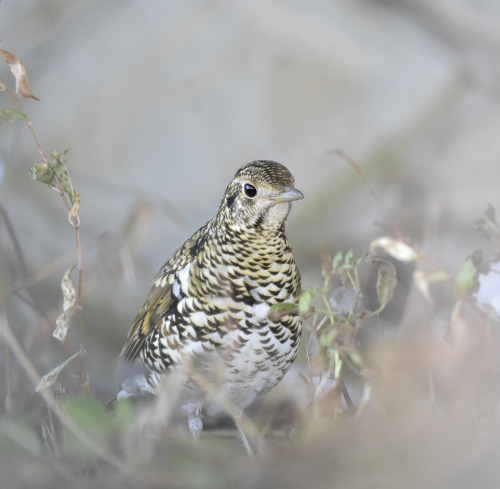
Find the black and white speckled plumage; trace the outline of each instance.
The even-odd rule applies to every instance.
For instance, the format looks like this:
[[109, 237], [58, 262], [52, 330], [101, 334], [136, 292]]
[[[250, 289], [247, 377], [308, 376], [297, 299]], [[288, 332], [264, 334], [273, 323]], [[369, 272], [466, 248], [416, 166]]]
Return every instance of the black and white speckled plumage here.
[[294, 178], [283, 165], [269, 161], [255, 161], [244, 166], [239, 170], [227, 188], [216, 216], [196, 232], [167, 261], [156, 276], [145, 302], [132, 327], [120, 356], [122, 380], [119, 398], [157, 392], [164, 374], [173, 370], [184, 371], [186, 376], [186, 402], [189, 412], [217, 415], [222, 409], [191, 378], [189, 373], [194, 371], [215, 386], [219, 398], [241, 410], [250, 405], [257, 395], [266, 393], [279, 382], [295, 358], [300, 340], [301, 326], [297, 316], [286, 315], [276, 322], [268, 317], [269, 306], [281, 302], [297, 302], [301, 291], [300, 278], [290, 244], [284, 233], [284, 224], [289, 212], [291, 201], [304, 198], [294, 187]]

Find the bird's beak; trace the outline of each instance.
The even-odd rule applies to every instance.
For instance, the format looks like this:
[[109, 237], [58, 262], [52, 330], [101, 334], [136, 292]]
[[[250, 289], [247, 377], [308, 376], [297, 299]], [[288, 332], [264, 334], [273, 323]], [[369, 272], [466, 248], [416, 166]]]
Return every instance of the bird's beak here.
[[294, 188], [287, 188], [284, 192], [274, 195], [270, 196], [270, 200], [271, 200], [275, 203], [289, 202], [305, 198], [302, 192]]

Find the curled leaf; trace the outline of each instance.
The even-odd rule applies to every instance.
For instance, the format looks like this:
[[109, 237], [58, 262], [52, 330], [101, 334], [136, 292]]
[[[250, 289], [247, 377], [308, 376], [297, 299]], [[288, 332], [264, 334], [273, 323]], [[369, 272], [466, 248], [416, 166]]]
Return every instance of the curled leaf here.
[[432, 303], [432, 299], [430, 295], [430, 285], [442, 281], [450, 279], [449, 275], [444, 271], [440, 271], [431, 273], [427, 273], [421, 270], [416, 270], [413, 275], [414, 284], [419, 291], [429, 303]]
[[63, 310], [67, 311], [71, 308], [76, 304], [76, 293], [75, 289], [71, 280], [71, 274], [75, 266], [72, 266], [66, 273], [63, 278], [61, 283], [61, 287], [63, 295]]
[[5, 61], [9, 64], [11, 72], [14, 76], [16, 81], [16, 94], [22, 97], [27, 98], [31, 98], [39, 101], [40, 99], [35, 96], [31, 91], [29, 85], [25, 68], [21, 61], [16, 56], [9, 52], [4, 50], [0, 49], [0, 53], [4, 58]]
[[73, 355], [48, 373], [44, 375], [37, 386], [36, 385], [35, 391], [38, 392], [50, 388], [56, 381], [61, 371], [73, 361], [81, 355], [81, 351], [79, 351]]
[[71, 210], [68, 215], [68, 218], [71, 225], [78, 226], [80, 222], [79, 217], [80, 198], [80, 194], [78, 192], [74, 191], [73, 192], [73, 205]]
[[379, 248], [383, 250], [391, 256], [396, 259], [403, 262], [411, 262], [420, 260], [420, 256], [413, 248], [403, 241], [395, 238], [387, 237], [380, 237], [372, 242], [370, 245], [370, 250], [372, 251], [377, 248]]
[[394, 266], [389, 260], [378, 259], [374, 261], [377, 268], [378, 274], [376, 287], [378, 299], [383, 309], [392, 299], [397, 282], [396, 270]]
[[72, 266], [66, 273], [62, 279], [61, 286], [63, 297], [63, 311], [56, 320], [56, 327], [53, 333], [53, 337], [64, 343], [69, 327], [69, 322], [74, 313], [78, 308], [76, 291], [71, 280], [71, 274], [75, 266]]

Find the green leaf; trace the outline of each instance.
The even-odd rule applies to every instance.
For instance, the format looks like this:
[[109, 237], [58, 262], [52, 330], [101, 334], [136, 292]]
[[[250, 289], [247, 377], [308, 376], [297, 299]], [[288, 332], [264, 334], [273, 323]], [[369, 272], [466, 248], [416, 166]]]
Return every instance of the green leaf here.
[[297, 314], [297, 305], [292, 303], [282, 302], [284, 303], [280, 303], [274, 304], [269, 308], [268, 317], [273, 321], [278, 322], [284, 316], [292, 314]]
[[471, 258], [468, 258], [460, 270], [455, 280], [455, 292], [460, 296], [468, 294], [472, 292], [477, 283], [478, 270], [477, 269]]
[[53, 182], [55, 174], [53, 167], [45, 163], [37, 164], [30, 168], [30, 174], [33, 180], [38, 181], [47, 185], [53, 187]]
[[352, 266], [354, 262], [353, 257], [353, 252], [354, 251], [350, 250], [346, 253], [344, 260], [345, 265], [350, 266]]
[[36, 181], [39, 181], [55, 189], [55, 182], [56, 178], [62, 190], [68, 195], [72, 206], [75, 206], [79, 197], [74, 190], [66, 163], [65, 156], [68, 150], [61, 153], [55, 151], [50, 155], [50, 159], [48, 163], [35, 164], [30, 170], [31, 177]]
[[332, 264], [332, 269], [335, 270], [340, 264], [342, 260], [343, 256], [342, 252], [340, 251], [338, 251], [333, 259]]
[[[75, 421], [95, 442], [104, 447], [108, 445], [111, 436], [116, 427], [114, 424], [114, 413], [106, 409], [105, 405], [100, 402], [96, 399], [91, 397], [76, 396], [66, 398], [63, 404], [63, 408], [67, 415]], [[70, 429], [64, 427], [63, 434], [63, 443], [62, 448], [65, 455], [74, 457], [84, 464], [90, 459], [94, 459], [97, 455], [90, 451], [73, 433]]]
[[66, 159], [65, 157], [68, 151], [66, 150], [61, 153], [54, 151], [51, 155], [52, 165], [54, 169], [56, 175], [63, 190], [69, 197], [73, 206], [75, 202], [75, 198], [73, 186], [70, 178], [68, 169], [66, 163]]
[[123, 428], [129, 427], [134, 414], [134, 409], [132, 403], [129, 399], [121, 399], [114, 404], [113, 409], [113, 423], [117, 430], [123, 430]]
[[[332, 329], [325, 333], [320, 336], [319, 340], [320, 346], [326, 348], [330, 349], [334, 345], [335, 339], [336, 339], [338, 335], [338, 331], [334, 329]], [[327, 352], [327, 356], [331, 356], [333, 352], [332, 353], [329, 349]]]
[[299, 314], [303, 315], [304, 314], [309, 311], [313, 299], [315, 294], [315, 292], [313, 288], [307, 290], [303, 293], [302, 294], [299, 299]]
[[378, 274], [376, 287], [378, 299], [381, 305], [382, 309], [392, 300], [394, 291], [397, 284], [396, 270], [393, 264], [389, 261], [381, 259], [378, 259], [374, 262], [377, 267]]
[[0, 125], [3, 124], [11, 123], [16, 122], [19, 120], [28, 120], [28, 117], [24, 114], [15, 110], [11, 109], [2, 109], [4, 110], [0, 110]]
[[100, 422], [106, 422], [110, 419], [110, 414], [105, 405], [91, 397], [84, 397], [77, 396], [73, 397], [68, 397], [64, 402], [63, 406], [66, 413], [84, 428], [92, 427]]

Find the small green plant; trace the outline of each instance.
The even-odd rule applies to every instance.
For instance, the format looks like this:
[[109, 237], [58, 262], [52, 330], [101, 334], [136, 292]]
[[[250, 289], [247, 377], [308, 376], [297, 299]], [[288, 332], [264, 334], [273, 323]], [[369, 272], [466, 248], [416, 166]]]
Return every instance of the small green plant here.
[[[362, 410], [369, 398], [370, 387], [369, 373], [357, 345], [357, 335], [365, 319], [379, 314], [390, 303], [397, 282], [395, 267], [390, 261], [367, 254], [356, 256], [352, 250], [345, 253], [339, 251], [332, 258], [327, 252], [323, 253], [322, 277], [324, 283], [319, 287], [312, 287], [303, 292], [294, 311], [304, 318], [308, 335], [307, 359], [308, 375], [302, 377], [311, 390], [311, 401], [314, 412], [328, 410], [336, 414], [343, 412], [342, 397], [348, 409], [354, 408], [353, 403], [342, 377], [342, 372], [345, 364], [362, 377], [365, 383], [363, 401], [356, 409]], [[380, 305], [375, 311], [368, 311], [362, 307], [362, 289], [360, 281], [360, 267], [365, 265], [376, 266], [378, 274], [376, 289]], [[272, 307], [272, 315], [292, 311], [291, 304], [278, 304]]]
[[[35, 164], [30, 170], [31, 177], [36, 181], [43, 183], [57, 192], [60, 196], [68, 213], [68, 220], [75, 230], [76, 240], [77, 264], [79, 273], [77, 290], [71, 282], [71, 273], [74, 267], [70, 268], [64, 276], [61, 284], [63, 296], [63, 311], [57, 320], [53, 336], [63, 343], [65, 342], [70, 319], [77, 310], [80, 314], [80, 350], [79, 355], [73, 356], [72, 360], [80, 355], [80, 388], [84, 389], [89, 385], [84, 366], [85, 350], [85, 336], [80, 304], [81, 300], [83, 273], [83, 263], [80, 242], [80, 220], [79, 216], [80, 202], [80, 194], [74, 189], [66, 162], [66, 156], [67, 150], [63, 152], [53, 151], [48, 158], [39, 141], [31, 121], [16, 96], [33, 99], [39, 101], [40, 99], [33, 95], [29, 86], [27, 74], [24, 66], [17, 56], [5, 50], [0, 50], [0, 54], [9, 65], [10, 69], [16, 80], [16, 89], [15, 93], [10, 90], [7, 85], [0, 80], [0, 90], [6, 93], [15, 109], [7, 108], [0, 110], [0, 124], [24, 121], [27, 125], [42, 159], [42, 163]], [[58, 372], [70, 362], [63, 362], [62, 366], [56, 367], [51, 373], [44, 377], [44, 382], [37, 383], [45, 389], [49, 387], [47, 379], [56, 379], [54, 372]], [[8, 380], [7, 385], [11, 385]]]

